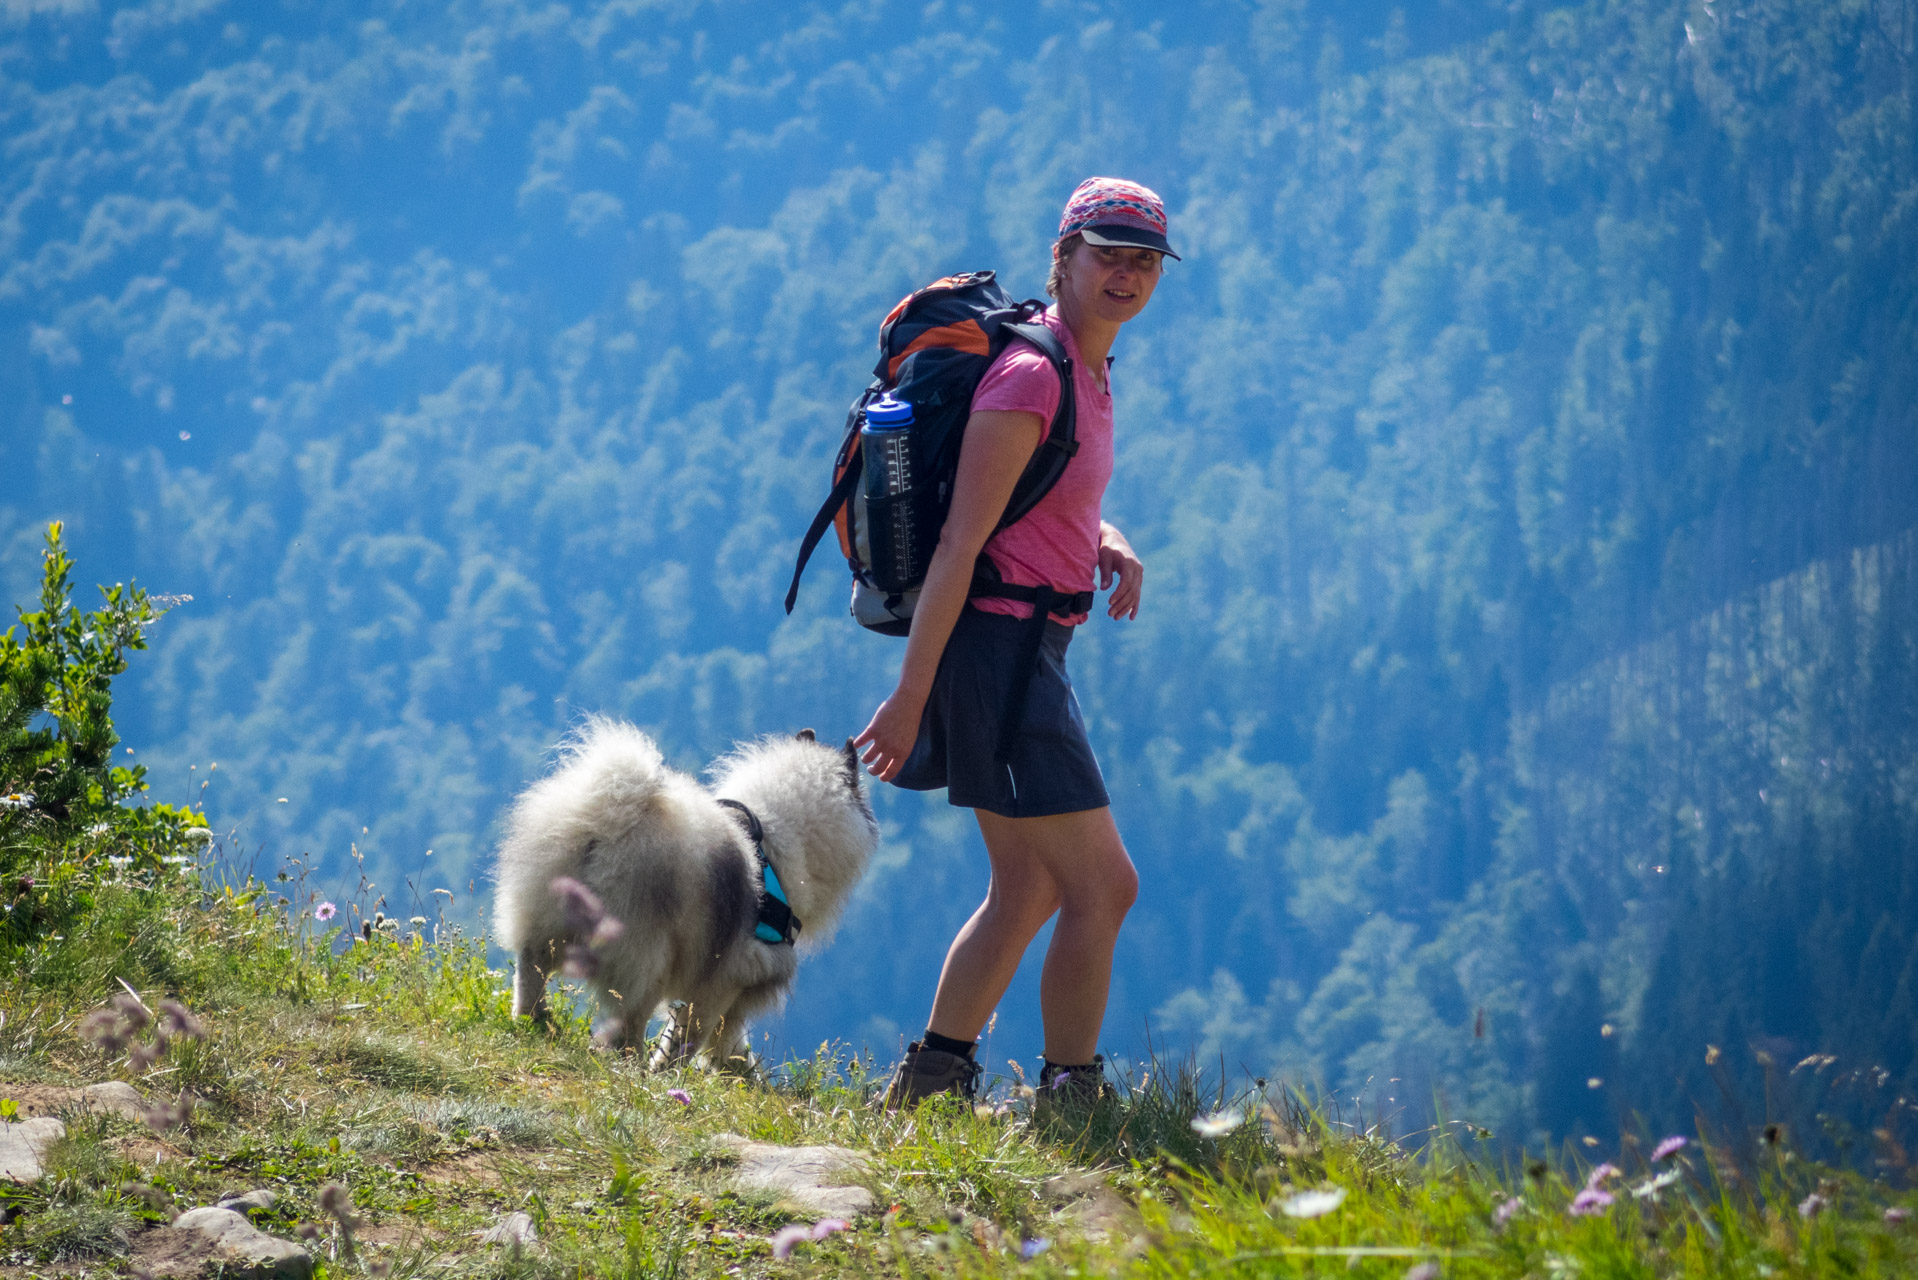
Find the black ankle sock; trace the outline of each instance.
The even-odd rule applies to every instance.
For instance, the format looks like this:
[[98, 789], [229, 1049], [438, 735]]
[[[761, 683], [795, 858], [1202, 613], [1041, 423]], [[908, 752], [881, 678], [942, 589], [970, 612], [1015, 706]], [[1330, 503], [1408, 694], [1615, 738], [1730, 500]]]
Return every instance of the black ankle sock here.
[[927, 1029], [921, 1042], [925, 1048], [962, 1056], [971, 1059], [976, 1047], [976, 1041], [962, 1040], [944, 1036]]

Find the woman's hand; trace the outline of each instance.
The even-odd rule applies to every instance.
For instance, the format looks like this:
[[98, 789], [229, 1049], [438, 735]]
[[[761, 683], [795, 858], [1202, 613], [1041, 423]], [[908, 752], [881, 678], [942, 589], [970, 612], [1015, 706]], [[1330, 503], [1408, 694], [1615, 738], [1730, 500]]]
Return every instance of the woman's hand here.
[[1143, 565], [1123, 535], [1111, 524], [1102, 521], [1098, 554], [1099, 586], [1102, 591], [1112, 588], [1116, 577], [1118, 585], [1111, 593], [1108, 603], [1108, 615], [1115, 619], [1132, 619], [1137, 617], [1142, 591]]
[[901, 769], [915, 746], [927, 694], [923, 692], [914, 695], [902, 686], [880, 704], [868, 725], [853, 741], [853, 747], [863, 750], [861, 757], [872, 775], [883, 781], [891, 781]]

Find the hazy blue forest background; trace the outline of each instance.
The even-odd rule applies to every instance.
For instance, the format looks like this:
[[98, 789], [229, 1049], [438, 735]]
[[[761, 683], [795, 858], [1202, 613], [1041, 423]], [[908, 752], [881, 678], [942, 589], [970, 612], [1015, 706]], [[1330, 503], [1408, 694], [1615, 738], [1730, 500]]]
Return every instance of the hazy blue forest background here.
[[[834, 558], [817, 562], [791, 620], [778, 600], [880, 316], [909, 287], [954, 269], [997, 266], [1017, 295], [1038, 294], [1056, 208], [1081, 176], [1120, 173], [1163, 192], [1184, 254], [1116, 351], [1120, 462], [1107, 507], [1150, 566], [1141, 619], [1089, 625], [1073, 647], [1078, 685], [1146, 891], [1124, 937], [1108, 1030], [1116, 1052], [1161, 1044], [1423, 1114], [1435, 1103], [1518, 1138], [1612, 1132], [1628, 1109], [1673, 1125], [1763, 1084], [1879, 1122], [1918, 1092], [1918, 178], [1914, 0], [1353, 4], [1301, 0], [1029, 4], [462, 0], [446, 3], [2, 0], [0, 32], [0, 595], [29, 600], [45, 521], [65, 518], [83, 578], [189, 594], [120, 683], [118, 722], [165, 798], [200, 795], [240, 856], [303, 859], [333, 896], [351, 890], [354, 846], [401, 915], [441, 886], [477, 921], [494, 819], [566, 727], [590, 710], [636, 719], [687, 768], [759, 731], [856, 732], [902, 651], [852, 625]], [[944, 945], [985, 884], [970, 816], [930, 798], [879, 790], [886, 845], [837, 946], [807, 969], [775, 1043], [803, 1052], [828, 1036], [890, 1052], [923, 1018]], [[994, 1061], [1038, 1052], [1030, 965], [995, 1028]]]

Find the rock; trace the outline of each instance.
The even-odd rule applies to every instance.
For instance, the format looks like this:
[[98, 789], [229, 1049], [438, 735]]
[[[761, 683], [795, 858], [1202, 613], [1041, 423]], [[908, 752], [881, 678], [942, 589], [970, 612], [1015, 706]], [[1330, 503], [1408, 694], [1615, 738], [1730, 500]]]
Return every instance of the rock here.
[[1048, 1177], [1041, 1187], [1041, 1197], [1054, 1206], [1051, 1219], [1062, 1228], [1096, 1242], [1134, 1234], [1142, 1226], [1136, 1210], [1117, 1194], [1102, 1175], [1085, 1170]]
[[80, 1087], [8, 1083], [0, 1080], [0, 1097], [10, 1097], [16, 1102], [22, 1117], [49, 1116], [73, 1109], [79, 1109], [116, 1114], [137, 1121], [145, 1119], [146, 1104], [132, 1086], [122, 1081], [112, 1081]]
[[831, 1145], [794, 1147], [755, 1142], [733, 1135], [721, 1134], [714, 1141], [738, 1156], [739, 1163], [731, 1181], [738, 1190], [777, 1193], [782, 1203], [811, 1216], [849, 1218], [874, 1212], [877, 1206], [871, 1190], [852, 1182], [867, 1171], [865, 1158], [851, 1149]]
[[133, 1120], [144, 1120], [147, 1110], [147, 1104], [130, 1084], [122, 1081], [110, 1081], [87, 1086], [75, 1092], [76, 1101], [97, 1110], [111, 1112]]
[[156, 1276], [186, 1277], [212, 1273], [235, 1280], [306, 1280], [312, 1275], [313, 1260], [298, 1244], [269, 1235], [254, 1227], [241, 1213], [223, 1207], [202, 1207], [180, 1215], [171, 1226], [144, 1233], [136, 1250], [135, 1263]]
[[481, 1243], [487, 1245], [505, 1245], [532, 1246], [538, 1243], [537, 1230], [531, 1215], [523, 1211], [516, 1211], [505, 1216], [491, 1228], [474, 1233]]
[[42, 1156], [47, 1146], [65, 1136], [65, 1126], [59, 1119], [43, 1116], [16, 1122], [0, 1122], [0, 1179], [21, 1183], [35, 1182], [43, 1176]]
[[257, 1189], [242, 1194], [226, 1197], [217, 1202], [217, 1207], [245, 1214], [255, 1211], [271, 1210], [277, 1201], [277, 1194], [269, 1189]]

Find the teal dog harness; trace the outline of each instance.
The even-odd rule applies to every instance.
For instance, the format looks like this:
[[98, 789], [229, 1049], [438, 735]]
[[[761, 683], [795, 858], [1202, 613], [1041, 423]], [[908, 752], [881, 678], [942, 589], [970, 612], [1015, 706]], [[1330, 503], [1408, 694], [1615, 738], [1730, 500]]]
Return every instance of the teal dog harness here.
[[718, 803], [734, 811], [739, 817], [751, 841], [760, 872], [761, 888], [757, 921], [754, 932], [756, 938], [771, 945], [792, 945], [802, 928], [802, 922], [793, 912], [777, 873], [764, 847], [764, 834], [762, 824], [745, 804], [732, 799], [720, 799]]

